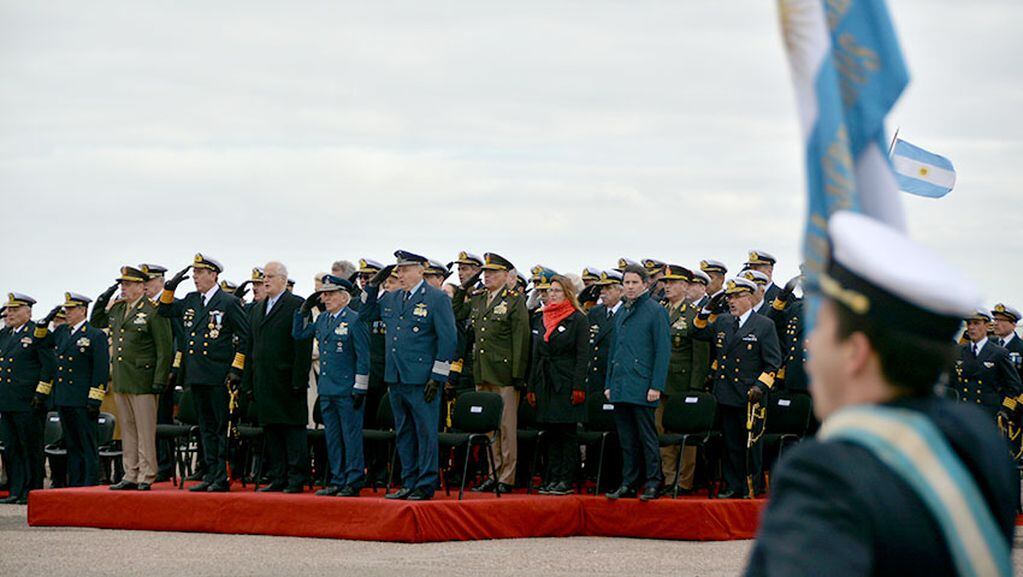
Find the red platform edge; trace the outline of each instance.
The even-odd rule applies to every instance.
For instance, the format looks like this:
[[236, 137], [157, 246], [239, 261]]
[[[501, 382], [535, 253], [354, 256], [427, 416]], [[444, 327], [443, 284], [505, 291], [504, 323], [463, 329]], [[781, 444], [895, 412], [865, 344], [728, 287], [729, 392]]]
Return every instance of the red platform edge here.
[[235, 485], [231, 492], [196, 494], [180, 491], [168, 483], [155, 485], [151, 492], [110, 491], [105, 487], [58, 489], [30, 492], [27, 523], [31, 526], [65, 526], [136, 530], [270, 535], [415, 543], [539, 537], [598, 536], [711, 541], [753, 538], [765, 500], [717, 500], [697, 497], [665, 498], [645, 503], [632, 498], [612, 502], [601, 496], [563, 496], [468, 494], [463, 502], [439, 492], [434, 500], [425, 502], [390, 501], [366, 488], [360, 498], [317, 497], [308, 492], [300, 495], [258, 494]]

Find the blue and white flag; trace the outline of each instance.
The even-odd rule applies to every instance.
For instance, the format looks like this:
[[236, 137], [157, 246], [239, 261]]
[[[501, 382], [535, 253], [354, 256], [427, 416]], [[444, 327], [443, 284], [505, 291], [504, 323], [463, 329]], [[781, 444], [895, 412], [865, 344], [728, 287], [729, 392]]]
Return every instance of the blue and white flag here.
[[[905, 218], [897, 185], [887, 153], [888, 140], [884, 134], [883, 120], [908, 83], [908, 74], [884, 0], [778, 0], [783, 33], [793, 78], [806, 153], [808, 212], [804, 236], [804, 286], [809, 296], [815, 292], [828, 254], [827, 223], [831, 214], [842, 209], [864, 213], [899, 229], [905, 230]], [[816, 317], [816, 298], [808, 298], [806, 321], [809, 326]]]
[[952, 164], [947, 158], [934, 154], [898, 138], [893, 149], [892, 162], [900, 190], [916, 195], [932, 198], [940, 198], [949, 193], [954, 187], [956, 176], [955, 170]]

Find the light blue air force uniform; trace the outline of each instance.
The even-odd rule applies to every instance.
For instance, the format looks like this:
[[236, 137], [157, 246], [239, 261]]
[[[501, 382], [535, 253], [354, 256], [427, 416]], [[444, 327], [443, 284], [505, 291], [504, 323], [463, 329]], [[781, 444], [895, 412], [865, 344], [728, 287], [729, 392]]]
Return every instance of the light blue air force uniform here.
[[299, 339], [316, 338], [320, 355], [320, 373], [317, 385], [331, 473], [330, 484], [338, 487], [351, 486], [357, 489], [364, 485], [363, 420], [364, 408], [354, 408], [355, 397], [367, 394], [370, 367], [369, 334], [367, 324], [359, 321], [359, 314], [346, 306], [334, 315], [323, 311], [314, 322], [310, 322], [297, 310], [293, 322], [293, 337]]

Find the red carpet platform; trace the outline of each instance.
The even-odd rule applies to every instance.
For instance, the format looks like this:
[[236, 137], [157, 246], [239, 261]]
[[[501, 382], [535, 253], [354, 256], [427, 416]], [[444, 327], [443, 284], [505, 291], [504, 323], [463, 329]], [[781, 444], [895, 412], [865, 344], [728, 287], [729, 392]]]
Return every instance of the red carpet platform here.
[[501, 496], [469, 494], [460, 502], [439, 492], [434, 500], [426, 502], [389, 501], [367, 489], [359, 499], [317, 497], [308, 492], [302, 495], [258, 494], [235, 485], [231, 493], [190, 494], [166, 483], [156, 485], [151, 492], [113, 492], [104, 487], [35, 491], [29, 494], [28, 521], [30, 526], [69, 526], [119, 529], [273, 535], [404, 542], [425, 542], [534, 537], [605, 536], [691, 540], [728, 540], [752, 538], [765, 501], [717, 500], [695, 497], [663, 499], [645, 503], [632, 499], [613, 502], [603, 497], [583, 496], [554, 497], [519, 494]]

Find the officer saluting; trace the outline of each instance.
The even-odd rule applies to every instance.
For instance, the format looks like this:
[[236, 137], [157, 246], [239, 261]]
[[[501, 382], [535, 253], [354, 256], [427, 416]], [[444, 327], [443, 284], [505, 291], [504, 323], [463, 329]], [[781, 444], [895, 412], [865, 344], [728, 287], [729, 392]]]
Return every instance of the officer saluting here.
[[[390, 499], [427, 500], [432, 498], [438, 481], [438, 432], [440, 412], [438, 391], [448, 379], [457, 339], [454, 316], [450, 298], [441, 290], [428, 285], [422, 278], [429, 259], [400, 249], [395, 254], [397, 261], [394, 269], [386, 268], [373, 277], [367, 287], [367, 298], [360, 312], [368, 321], [383, 320], [386, 326], [387, 347], [385, 380], [388, 384], [397, 437], [396, 441], [402, 468], [402, 488], [386, 497]], [[379, 288], [392, 271], [396, 272], [401, 289], [379, 296]]]
[[510, 492], [514, 485], [517, 456], [517, 414], [520, 390], [525, 386], [524, 380], [529, 358], [530, 325], [524, 295], [516, 289], [507, 287], [510, 271], [515, 268], [506, 258], [494, 253], [485, 253], [483, 269], [484, 288], [473, 291], [471, 286], [463, 286], [457, 289], [453, 303], [456, 319], [471, 321], [473, 378], [477, 390], [496, 393], [501, 396], [504, 403], [500, 429], [495, 439], [495, 468], [499, 479], [491, 479], [476, 488], [480, 491], [492, 490]]
[[[37, 390], [37, 395], [44, 396], [51, 393], [60, 416], [64, 442], [67, 452], [68, 487], [97, 485], [99, 478], [99, 465], [96, 435], [96, 425], [109, 377], [110, 359], [107, 335], [86, 321], [88, 304], [93, 300], [80, 294], [67, 292], [63, 306], [67, 323], [57, 328], [45, 341], [48, 346], [54, 347], [57, 355], [56, 374], [51, 391], [41, 385]], [[40, 327], [36, 334], [45, 334], [45, 327]]]
[[[754, 493], [762, 493], [762, 443], [755, 439], [751, 448], [747, 446], [747, 403], [754, 407], [761, 403], [766, 392], [772, 388], [782, 358], [774, 323], [752, 311], [753, 295], [757, 288], [753, 281], [740, 277], [727, 281], [724, 291], [715, 295], [694, 320], [694, 338], [713, 342], [715, 353], [713, 384], [713, 392], [718, 401], [726, 453], [723, 471], [727, 489], [719, 495], [722, 499], [735, 497], [739, 492], [748, 493], [746, 479], [752, 478]], [[723, 296], [727, 300], [729, 312], [718, 316], [712, 313]]]
[[886, 225], [862, 215], [838, 211], [829, 222], [831, 255], [818, 282], [823, 299], [808, 341], [808, 372], [813, 381], [813, 410], [824, 421], [816, 439], [808, 439], [787, 452], [773, 474], [771, 494], [747, 568], [746, 575], [927, 575], [933, 577], [957, 575], [1012, 575], [1011, 552], [1015, 517], [1015, 473], [1004, 444], [989, 416], [976, 408], [935, 397], [933, 388], [954, 349], [953, 336], [980, 298], [971, 283], [937, 256]]
[[[5, 462], [8, 474], [9, 496], [0, 502], [26, 504], [29, 490], [42, 488], [44, 475], [42, 429], [42, 419], [32, 410], [45, 411], [45, 405], [37, 402], [33, 404], [33, 393], [38, 387], [47, 390], [51, 386], [54, 372], [54, 355], [51, 347], [44, 346], [42, 342], [46, 335], [46, 325], [57, 313], [58, 308], [51, 311], [40, 327], [30, 320], [32, 307], [37, 302], [32, 297], [12, 291], [5, 304], [4, 318], [5, 326], [0, 331], [0, 437], [5, 443]], [[35, 334], [41, 328], [41, 335]]]
[[[320, 352], [320, 374], [317, 384], [320, 405], [323, 418], [331, 476], [328, 486], [316, 493], [321, 496], [356, 497], [365, 483], [363, 441], [364, 402], [369, 389], [370, 355], [368, 324], [360, 320], [359, 313], [348, 307], [356, 287], [349, 280], [326, 274], [318, 291], [309, 297], [294, 315], [292, 334], [294, 338], [304, 340], [315, 336]], [[327, 310], [312, 321], [312, 308], [318, 298]]]
[[[112, 344], [112, 390], [120, 419], [123, 453], [124, 476], [120, 482], [111, 486], [111, 490], [148, 490], [158, 474], [156, 443], [156, 432], [158, 403], [156, 395], [165, 389], [174, 352], [172, 329], [168, 319], [158, 316], [156, 305], [146, 297], [144, 283], [149, 279], [147, 274], [133, 267], [124, 266], [115, 286], [121, 286], [122, 299], [107, 310], [105, 304], [98, 299], [91, 316], [91, 324], [99, 329], [109, 328]], [[109, 288], [105, 295], [112, 292]]]
[[959, 345], [959, 356], [955, 365], [955, 369], [961, 401], [981, 406], [993, 416], [1000, 412], [1016, 423], [1021, 409], [1018, 398], [1023, 391], [1019, 375], [1010, 359], [1008, 351], [991, 341], [987, 334], [987, 328], [992, 319], [991, 315], [984, 309], [977, 309], [967, 320], [966, 336], [969, 342]]
[[[245, 368], [245, 354], [250, 336], [250, 325], [240, 299], [221, 290], [218, 284], [218, 275], [224, 270], [220, 262], [198, 253], [191, 265], [183, 269], [165, 283], [158, 310], [161, 316], [181, 319], [187, 338], [184, 363], [184, 385], [191, 388], [195, 400], [206, 465], [206, 475], [201, 483], [189, 488], [190, 491], [228, 492], [229, 488], [226, 467], [229, 402], [229, 391], [236, 394]], [[185, 278], [189, 269], [193, 269], [195, 290], [180, 300], [175, 300], [174, 291]]]

